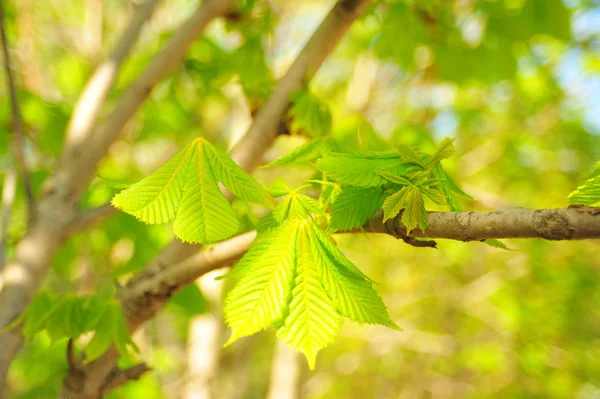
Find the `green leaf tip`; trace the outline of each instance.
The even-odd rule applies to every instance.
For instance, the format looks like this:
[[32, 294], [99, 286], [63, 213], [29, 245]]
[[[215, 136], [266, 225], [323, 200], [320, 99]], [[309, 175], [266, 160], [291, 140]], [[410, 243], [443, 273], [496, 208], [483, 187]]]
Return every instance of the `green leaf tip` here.
[[372, 281], [356, 268], [316, 225], [308, 218], [293, 218], [258, 237], [257, 241], [229, 275], [240, 278], [225, 300], [225, 318], [233, 333], [226, 346], [239, 338], [253, 334], [274, 325], [277, 329], [277, 337], [305, 355], [310, 367], [314, 368], [318, 352], [331, 343], [339, 331], [344, 317], [359, 323], [378, 324], [399, 329], [389, 316], [385, 305], [372, 286]]
[[176, 236], [185, 242], [208, 244], [230, 237], [238, 231], [239, 223], [235, 212], [219, 188], [218, 181], [238, 197], [251, 202], [271, 206], [275, 201], [254, 178], [249, 175], [226, 155], [203, 138], [198, 138], [177, 154], [155, 172], [114, 196], [112, 200], [112, 205], [148, 224], [162, 224], [174, 221], [173, 229]]

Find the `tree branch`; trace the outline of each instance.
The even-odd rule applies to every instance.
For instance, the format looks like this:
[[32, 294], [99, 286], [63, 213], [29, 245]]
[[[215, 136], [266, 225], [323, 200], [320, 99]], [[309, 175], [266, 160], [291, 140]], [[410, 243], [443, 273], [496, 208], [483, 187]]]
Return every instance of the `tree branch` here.
[[66, 147], [76, 146], [87, 141], [91, 133], [97, 117], [112, 86], [118, 74], [122, 63], [127, 57], [138, 38], [142, 28], [151, 15], [159, 0], [146, 0], [136, 11], [124, 33], [108, 58], [102, 62], [88, 82], [76, 104], [67, 129]]
[[171, 73], [184, 57], [189, 47], [203, 31], [207, 24], [215, 18], [225, 13], [233, 4], [234, 0], [205, 0], [197, 10], [175, 33], [169, 42], [131, 86], [127, 89], [103, 124], [89, 134], [81, 136], [74, 134], [70, 137], [61, 160], [61, 165], [54, 179], [50, 185], [50, 190], [54, 190], [60, 196], [68, 201], [75, 201], [92, 176], [97, 167], [98, 162], [104, 157], [108, 148], [119, 136], [124, 126], [133, 116], [158, 83]]
[[13, 146], [15, 157], [20, 170], [24, 186], [28, 204], [28, 223], [33, 223], [35, 216], [35, 204], [31, 182], [29, 175], [29, 171], [26, 162], [24, 150], [24, 135], [22, 118], [16, 92], [9, 51], [9, 46], [4, 24], [4, 15], [3, 4], [0, 2], [0, 35], [2, 42], [2, 48], [4, 59], [4, 65], [9, 93], [12, 114]]
[[102, 386], [100, 390], [100, 397], [119, 386], [120, 386], [132, 380], [138, 380], [142, 375], [144, 373], [151, 370], [144, 362], [135, 366], [122, 370], [117, 368], [113, 369], [107, 378], [106, 384]]
[[600, 238], [600, 208], [579, 207], [533, 210], [522, 208], [512, 208], [489, 212], [432, 212], [428, 213], [429, 225], [426, 231], [414, 230], [408, 235], [405, 228], [402, 224], [400, 216], [383, 223], [382, 212], [376, 213], [365, 225], [361, 231], [373, 233], [385, 233], [400, 239], [418, 237], [451, 239], [462, 241], [482, 241], [486, 239], [521, 238], [538, 238], [550, 240], [575, 240]]
[[[552, 240], [565, 240], [596, 239], [600, 238], [600, 208], [578, 207], [533, 210], [522, 208], [516, 208], [487, 212], [429, 212], [430, 227], [424, 232], [413, 230], [408, 238], [420, 237], [441, 238], [462, 241], [480, 241], [488, 239], [537, 238]], [[124, 289], [122, 300], [130, 328], [134, 329], [159, 310], [174, 292], [208, 272], [230, 265], [239, 259], [247, 252], [249, 244], [254, 240], [256, 232], [249, 232], [219, 243], [204, 251], [200, 252], [173, 266], [154, 274], [143, 274], [132, 280]], [[400, 239], [406, 238], [406, 229], [402, 226], [401, 215], [384, 223], [379, 211], [359, 230], [339, 233], [352, 233], [363, 232], [387, 234]]]
[[117, 213], [117, 209], [112, 206], [110, 202], [107, 203], [98, 207], [86, 210], [81, 211], [76, 214], [69, 229], [69, 233], [70, 235], [75, 233], [86, 229], [92, 226], [100, 220], [107, 217]]
[[[291, 94], [297, 90], [302, 88], [315, 73], [340, 40], [351, 25], [369, 3], [369, 0], [340, 0], [330, 11], [317, 30], [313, 34], [288, 71], [280, 80], [265, 104], [256, 115], [252, 124], [244, 136], [232, 150], [230, 155], [235, 162], [248, 172], [253, 171], [258, 165], [262, 156], [275, 140], [279, 126], [289, 107]], [[198, 251], [201, 246], [186, 244], [176, 240], [170, 243], [148, 267], [131, 281], [122, 291], [121, 301], [131, 331], [133, 331], [160, 309], [177, 289], [181, 288], [179, 281], [191, 282], [199, 276], [220, 266], [220, 258], [231, 263], [243, 255], [244, 251], [238, 256], [237, 249], [243, 247], [239, 242], [251, 242], [250, 236], [240, 236], [239, 241], [235, 241], [235, 248], [229, 247], [224, 243], [219, 244], [184, 261], [182, 261]], [[87, 374], [96, 376], [106, 374], [114, 365], [118, 357], [115, 349], [111, 348], [105, 355], [86, 366]], [[149, 295], [145, 298], [139, 296], [143, 292]], [[227, 248], [228, 253], [222, 252], [222, 248]], [[158, 276], [155, 281], [152, 276]]]

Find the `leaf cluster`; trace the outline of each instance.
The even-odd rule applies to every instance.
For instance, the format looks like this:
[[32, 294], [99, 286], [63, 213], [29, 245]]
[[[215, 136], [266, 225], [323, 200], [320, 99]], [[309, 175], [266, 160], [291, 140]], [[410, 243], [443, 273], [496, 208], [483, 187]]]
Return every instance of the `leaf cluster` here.
[[37, 334], [43, 331], [47, 333], [52, 342], [64, 339], [76, 339], [85, 333], [94, 332], [84, 351], [86, 362], [90, 362], [96, 359], [109, 349], [111, 345], [115, 346], [121, 355], [130, 356], [130, 350], [138, 351], [137, 347], [132, 340], [119, 302], [111, 298], [103, 298], [97, 295], [89, 296], [77, 296], [73, 294], [69, 294], [58, 297], [54, 294], [46, 290], [37, 294], [23, 314], [6, 329], [12, 328], [24, 321], [23, 328], [23, 335], [29, 341]]

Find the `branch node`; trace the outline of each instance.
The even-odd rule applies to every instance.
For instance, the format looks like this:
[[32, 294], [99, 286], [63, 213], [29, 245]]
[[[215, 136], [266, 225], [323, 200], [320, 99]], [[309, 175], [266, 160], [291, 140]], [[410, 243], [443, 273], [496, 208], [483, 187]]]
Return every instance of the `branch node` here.
[[81, 364], [79, 362], [74, 352], [74, 339], [70, 338], [67, 345], [67, 361], [69, 366], [69, 370], [72, 371], [77, 372], [81, 372], [82, 370]]
[[424, 248], [424, 247], [437, 249], [437, 245], [436, 241], [432, 240], [417, 239], [412, 237], [403, 237], [402, 240], [406, 243], [412, 246], [420, 248]]
[[144, 363], [139, 364], [134, 366], [126, 369], [122, 369], [114, 368], [107, 377], [105, 382], [100, 389], [100, 397], [111, 390], [133, 380], [139, 380], [144, 373], [152, 370], [148, 365]]

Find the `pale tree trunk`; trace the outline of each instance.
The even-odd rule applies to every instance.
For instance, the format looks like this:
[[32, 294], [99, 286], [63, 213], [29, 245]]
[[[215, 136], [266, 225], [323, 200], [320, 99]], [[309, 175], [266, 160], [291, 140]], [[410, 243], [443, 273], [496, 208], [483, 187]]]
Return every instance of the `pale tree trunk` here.
[[300, 389], [302, 369], [300, 354], [278, 339], [273, 358], [268, 393], [265, 399], [300, 399]]
[[219, 397], [216, 393], [216, 384], [219, 373], [219, 365], [221, 350], [224, 340], [225, 327], [223, 323], [221, 308], [223, 289], [223, 281], [214, 281], [214, 273], [209, 273], [196, 282], [209, 303], [210, 308], [207, 313], [194, 317], [190, 322], [188, 330], [187, 359], [187, 372], [184, 399], [215, 399]]

